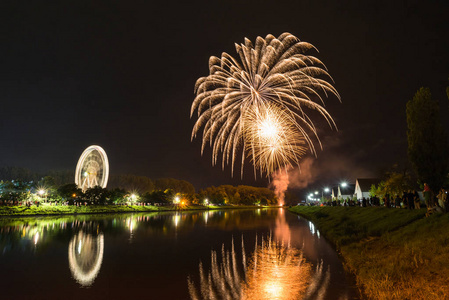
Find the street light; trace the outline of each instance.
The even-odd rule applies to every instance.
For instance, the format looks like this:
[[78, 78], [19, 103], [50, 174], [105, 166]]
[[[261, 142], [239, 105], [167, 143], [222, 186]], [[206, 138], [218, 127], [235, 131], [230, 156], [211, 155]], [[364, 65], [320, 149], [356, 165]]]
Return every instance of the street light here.
[[137, 196], [137, 195], [133, 193], [132, 195], [131, 193], [130, 199], [131, 197], [131, 201], [132, 203], [136, 202]]
[[[343, 182], [339, 185], [343, 188], [347, 187], [347, 183], [345, 182]], [[343, 194], [341, 192], [341, 191], [340, 189], [340, 194]], [[340, 195], [341, 197], [342, 199], [342, 196]]]
[[323, 201], [324, 197], [324, 193], [328, 193], [329, 192], [329, 188], [327, 187], [321, 190], [322, 194], [321, 192], [322, 195], [321, 196], [321, 201]]
[[42, 199], [43, 194], [44, 196], [45, 194], [45, 198], [44, 202], [46, 202], [47, 198], [47, 194], [45, 190], [44, 189], [40, 189], [38, 192], [38, 193]]
[[180, 199], [177, 195], [174, 199], [173, 203], [176, 205], [176, 209], [177, 211], [180, 201]]

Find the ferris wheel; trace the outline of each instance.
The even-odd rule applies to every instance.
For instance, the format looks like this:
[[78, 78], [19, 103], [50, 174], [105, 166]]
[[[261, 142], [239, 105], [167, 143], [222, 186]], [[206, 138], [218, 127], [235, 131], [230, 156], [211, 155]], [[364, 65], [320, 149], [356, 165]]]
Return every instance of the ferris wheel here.
[[75, 178], [75, 183], [83, 192], [92, 187], [99, 186], [105, 188], [107, 184], [109, 173], [109, 165], [107, 156], [104, 150], [99, 146], [93, 145], [85, 149], [78, 161], [76, 169]]

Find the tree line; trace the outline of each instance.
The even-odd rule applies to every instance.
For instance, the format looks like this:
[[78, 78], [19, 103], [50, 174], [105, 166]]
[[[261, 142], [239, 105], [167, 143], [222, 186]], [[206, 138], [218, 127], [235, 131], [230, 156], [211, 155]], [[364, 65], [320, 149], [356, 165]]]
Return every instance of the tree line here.
[[240, 204], [249, 205], [257, 204], [266, 205], [272, 205], [277, 203], [277, 199], [273, 191], [267, 188], [256, 187], [243, 185], [236, 186], [228, 185], [220, 185], [222, 186], [215, 187], [213, 186], [199, 191], [198, 195], [200, 202], [202, 198], [203, 200], [207, 199], [210, 203], [221, 204], [232, 204], [236, 205]]
[[[0, 178], [6, 179], [0, 181], [0, 204], [13, 205], [27, 203], [36, 203], [44, 202], [74, 204], [93, 204], [97, 205], [116, 204], [128, 204], [147, 203], [165, 205], [174, 203], [191, 204], [206, 204], [206, 199], [209, 204], [251, 205], [256, 204], [275, 204], [277, 200], [274, 193], [270, 189], [241, 185], [237, 186], [225, 185], [205, 188], [196, 193], [194, 186], [189, 181], [170, 178], [151, 179], [145, 176], [127, 175], [120, 175], [110, 176], [107, 189], [98, 186], [82, 191], [74, 183], [73, 175], [68, 172], [49, 172], [52, 176], [48, 175], [36, 180], [37, 174], [26, 169], [13, 167], [1, 167], [0, 172]], [[63, 175], [58, 178], [58, 174]]]

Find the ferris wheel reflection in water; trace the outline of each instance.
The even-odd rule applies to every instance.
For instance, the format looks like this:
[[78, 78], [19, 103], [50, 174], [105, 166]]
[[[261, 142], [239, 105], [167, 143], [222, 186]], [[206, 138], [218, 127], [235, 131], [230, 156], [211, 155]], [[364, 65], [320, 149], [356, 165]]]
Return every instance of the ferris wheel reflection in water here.
[[71, 240], [69, 243], [68, 252], [68, 258], [70, 270], [74, 279], [82, 286], [87, 287], [92, 285], [100, 270], [103, 261], [104, 245], [104, 237], [102, 233], [96, 235], [80, 230]]

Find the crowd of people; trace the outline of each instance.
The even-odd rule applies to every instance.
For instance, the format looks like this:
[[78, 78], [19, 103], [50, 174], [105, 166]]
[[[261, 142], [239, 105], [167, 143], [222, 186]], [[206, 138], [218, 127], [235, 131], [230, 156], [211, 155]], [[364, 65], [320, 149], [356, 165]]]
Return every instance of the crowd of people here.
[[422, 201], [419, 194], [416, 190], [412, 190], [404, 191], [402, 195], [391, 196], [387, 194], [380, 198], [376, 196], [367, 198], [363, 197], [364, 198], [356, 200], [350, 199], [336, 199], [327, 201], [322, 205], [333, 206], [358, 206], [362, 207], [379, 206], [384, 206], [388, 208], [395, 208], [418, 209], [425, 206], [428, 210], [440, 209], [445, 212], [449, 211], [449, 198], [445, 189], [441, 188], [437, 195], [430, 190], [429, 186], [425, 182], [424, 186], [423, 195], [424, 204]]

